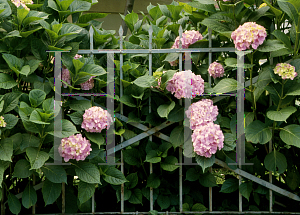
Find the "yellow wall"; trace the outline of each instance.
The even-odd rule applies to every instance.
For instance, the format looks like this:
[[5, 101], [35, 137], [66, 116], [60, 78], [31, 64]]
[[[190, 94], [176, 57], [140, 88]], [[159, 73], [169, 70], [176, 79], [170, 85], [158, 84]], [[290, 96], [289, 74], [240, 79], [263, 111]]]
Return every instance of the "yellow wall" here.
[[[92, 6], [91, 10], [90, 8], [90, 12], [92, 12], [110, 13], [108, 16], [102, 19], [99, 19], [99, 21], [105, 21], [102, 25], [103, 28], [107, 30], [118, 30], [122, 22], [122, 20], [119, 14], [119, 13], [124, 14], [126, 0], [98, 0], [98, 3]], [[142, 18], [140, 11], [145, 12], [143, 13], [147, 14], [147, 7], [150, 3], [155, 6], [157, 6], [157, 4], [167, 4], [165, 5], [172, 3], [173, 0], [135, 0], [133, 10], [133, 12], [138, 13]], [[191, 0], [180, 0], [180, 2], [191, 2]]]

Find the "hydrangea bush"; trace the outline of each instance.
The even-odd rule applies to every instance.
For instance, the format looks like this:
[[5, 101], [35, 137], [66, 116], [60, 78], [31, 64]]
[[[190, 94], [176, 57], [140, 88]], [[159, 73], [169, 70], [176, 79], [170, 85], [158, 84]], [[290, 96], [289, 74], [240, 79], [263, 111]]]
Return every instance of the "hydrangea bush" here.
[[[173, 1], [170, 5], [149, 5], [142, 19], [134, 12], [122, 17], [131, 33], [123, 40], [123, 49], [149, 49], [149, 27], [153, 30], [152, 49], [178, 49], [180, 40], [183, 48], [236, 48], [236, 52], [211, 52], [211, 62], [207, 52], [191, 52], [191, 70], [182, 71], [178, 65], [180, 53], [152, 53], [152, 67], [153, 76], [149, 76], [149, 56], [125, 54], [121, 65], [119, 54], [114, 55], [115, 73], [114, 117], [106, 109], [106, 96], [90, 96], [89, 93], [105, 94], [107, 85], [107, 54], [79, 55], [78, 49], [90, 50], [90, 28], [94, 29], [93, 42], [94, 49], [120, 49], [120, 35], [115, 30], [106, 30], [101, 27], [101, 21], [107, 14], [86, 12], [98, 1], [69, 0], [57, 1], [20, 1], [0, 0], [0, 173], [0, 195], [2, 212], [6, 214], [30, 214], [32, 206], [36, 205], [36, 213], [62, 213], [62, 193], [66, 195], [66, 213], [90, 213], [92, 209], [92, 196], [95, 196], [96, 211], [112, 211], [111, 202], [117, 203], [113, 209], [120, 211], [121, 190], [124, 190], [125, 212], [149, 211], [150, 186], [153, 190], [154, 214], [158, 211], [179, 211], [178, 153], [183, 149], [183, 155], [191, 157], [195, 165], [182, 166], [183, 184], [183, 211], [208, 210], [207, 187], [214, 187], [218, 201], [214, 201], [213, 210], [222, 211], [238, 211], [238, 191], [243, 195], [243, 210], [267, 211], [269, 206], [269, 193], [265, 188], [245, 178], [240, 186], [236, 174], [228, 174], [215, 163], [216, 158], [228, 164], [236, 162], [237, 118], [236, 96], [225, 96], [220, 94], [237, 92], [237, 57], [243, 56], [245, 81], [244, 115], [245, 137], [245, 162], [255, 164], [242, 166], [242, 170], [266, 181], [270, 180], [267, 172], [271, 171], [273, 184], [297, 195], [300, 191], [299, 156], [300, 152], [299, 65], [299, 32], [300, 26], [298, 14], [299, 8], [297, 1], [239, 0], [199, 0], [186, 3]], [[120, 165], [98, 165], [106, 163], [106, 146], [114, 133], [116, 145], [126, 141], [132, 143], [114, 154], [116, 163], [124, 161], [123, 172]], [[61, 55], [62, 103], [58, 104], [54, 102], [57, 79], [54, 75], [54, 51], [63, 51]], [[298, 205], [287, 197], [273, 192], [274, 202], [273, 211], [299, 211]], [[135, 137], [162, 124], [167, 126], [152, 135], [152, 139], [147, 138], [131, 141]], [[60, 113], [62, 132], [54, 132], [54, 120]], [[53, 165], [58, 156], [68, 165]], [[191, 106], [185, 111], [185, 98], [191, 99]], [[54, 139], [59, 138], [60, 147], [54, 148]], [[186, 129], [191, 129], [191, 134], [184, 136]], [[122, 64], [123, 77], [119, 74]], [[152, 173], [148, 171], [152, 162]], [[184, 62], [188, 55], [182, 55]], [[182, 36], [178, 34], [182, 26]], [[77, 93], [86, 95], [81, 98]]]

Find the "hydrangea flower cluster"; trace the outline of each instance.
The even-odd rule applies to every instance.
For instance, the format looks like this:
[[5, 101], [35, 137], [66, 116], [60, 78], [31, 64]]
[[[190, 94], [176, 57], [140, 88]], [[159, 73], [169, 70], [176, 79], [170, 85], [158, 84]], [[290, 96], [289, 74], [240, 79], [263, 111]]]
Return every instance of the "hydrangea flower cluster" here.
[[[176, 93], [174, 95], [177, 99], [186, 98], [187, 96], [187, 90], [191, 90], [191, 94], [192, 98], [195, 98], [197, 94], [198, 95], [202, 94], [204, 91], [204, 81], [201, 77], [201, 75], [195, 75], [191, 70], [188, 70], [175, 73], [171, 80], [169, 80], [166, 89], [172, 93]], [[191, 89], [187, 89], [186, 88], [187, 83], [188, 84], [191, 83]], [[186, 78], [188, 75], [191, 79]]]
[[216, 120], [217, 119], [218, 111], [218, 107], [213, 105], [213, 101], [209, 99], [202, 99], [202, 100], [192, 104], [186, 112], [187, 117], [190, 119], [190, 128], [194, 130], [195, 129], [199, 126], [200, 126], [207, 123], [208, 122], [212, 122]]
[[94, 86], [94, 79], [93, 78], [97, 76], [92, 76], [89, 80], [85, 82], [80, 84], [82, 90], [89, 90], [93, 88]]
[[0, 116], [0, 127], [6, 127], [6, 122], [4, 121], [4, 117], [2, 116]]
[[250, 48], [250, 44], [251, 45], [253, 49], [257, 49], [257, 47], [263, 43], [267, 35], [266, 29], [262, 26], [257, 24], [254, 22], [247, 22], [240, 26], [231, 34], [231, 38], [233, 39], [235, 46], [239, 51], [242, 51]]
[[90, 141], [88, 140], [80, 134], [76, 134], [66, 138], [61, 139], [61, 143], [58, 149], [59, 152], [61, 157], [63, 157], [65, 162], [67, 162], [71, 159], [76, 159], [76, 161], [83, 160], [90, 154], [90, 151], [92, 151]]
[[213, 78], [222, 77], [223, 77], [224, 73], [224, 69], [222, 65], [220, 63], [214, 62], [212, 63], [211, 63], [208, 69], [209, 75], [213, 77]]
[[208, 99], [202, 99], [202, 100], [192, 104], [186, 112], [187, 117], [190, 119], [190, 128], [193, 130], [192, 139], [194, 150], [198, 155], [208, 158], [215, 154], [218, 148], [222, 150], [224, 143], [224, 136], [219, 125], [212, 123], [217, 119], [218, 111], [217, 106], [213, 106], [212, 100]]
[[[70, 81], [71, 79], [69, 70], [64, 66], [62, 68], [62, 77], [61, 77], [63, 81], [67, 82], [70, 86], [71, 85]], [[64, 88], [67, 88], [67, 85], [63, 83]]]
[[83, 115], [83, 121], [81, 127], [87, 131], [90, 132], [95, 132], [100, 133], [106, 126], [108, 130], [110, 126], [110, 125], [113, 121], [111, 115], [106, 111], [108, 110], [104, 110], [100, 107], [95, 106], [85, 110], [85, 112]]
[[289, 79], [293, 80], [297, 75], [297, 73], [295, 71], [295, 67], [289, 64], [285, 63], [278, 63], [274, 69], [274, 73], [277, 74], [283, 78], [281, 79]]
[[17, 7], [21, 6], [27, 10], [31, 10], [25, 5], [27, 4], [31, 4], [35, 3], [31, 0], [12, 0], [12, 3]]
[[[187, 30], [189, 31], [185, 31], [182, 35], [181, 41], [183, 50], [184, 49], [190, 47], [188, 46], [198, 41], [203, 39], [203, 38], [202, 34], [197, 31], [193, 30]], [[179, 41], [180, 37], [178, 36], [175, 40], [175, 41], [172, 47], [170, 48], [175, 49], [179, 49]], [[178, 62], [178, 60], [170, 62], [169, 62], [171, 66], [176, 66]]]
[[192, 140], [194, 148], [194, 150], [197, 154], [201, 156], [205, 156], [206, 158], [210, 158], [212, 155], [216, 153], [217, 149], [217, 148], [222, 149], [224, 144], [224, 136], [221, 130], [219, 125], [215, 124], [212, 122], [208, 122], [208, 123], [201, 126], [198, 126], [193, 132], [192, 136]]

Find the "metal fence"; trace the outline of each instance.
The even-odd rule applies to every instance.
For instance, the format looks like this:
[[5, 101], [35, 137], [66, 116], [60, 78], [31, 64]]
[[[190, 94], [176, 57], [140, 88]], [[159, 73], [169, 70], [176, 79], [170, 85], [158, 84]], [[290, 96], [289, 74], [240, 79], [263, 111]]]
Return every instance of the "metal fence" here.
[[[280, 188], [272, 184], [272, 172], [269, 173], [269, 182], [263, 180], [242, 170], [241, 165], [250, 165], [245, 162], [245, 145], [244, 122], [244, 97], [245, 93], [244, 88], [250, 85], [250, 81], [244, 81], [244, 56], [245, 52], [240, 52], [236, 51], [234, 47], [230, 48], [212, 48], [212, 32], [209, 28], [208, 34], [209, 48], [196, 48], [182, 49], [181, 43], [179, 49], [152, 49], [152, 28], [149, 29], [149, 49], [123, 49], [123, 42], [122, 35], [124, 34], [121, 26], [119, 31], [120, 39], [120, 49], [108, 50], [95, 50], [93, 47], [93, 29], [90, 28], [90, 50], [79, 50], [77, 54], [87, 54], [92, 56], [96, 54], [107, 54], [107, 93], [106, 95], [107, 107], [102, 107], [107, 109], [110, 114], [127, 123], [128, 118], [124, 115], [122, 103], [120, 110], [120, 114], [114, 112], [114, 54], [120, 54], [120, 79], [124, 79], [122, 70], [123, 62], [123, 54], [148, 54], [149, 58], [149, 75], [152, 76], [152, 54], [157, 53], [179, 53], [179, 71], [183, 71], [183, 54], [185, 54], [184, 70], [191, 70], [191, 53], [195, 53], [204, 52], [209, 53], [209, 64], [212, 63], [212, 52], [237, 52], [237, 80], [242, 88], [237, 87], [237, 92], [222, 94], [204, 94], [199, 96], [207, 95], [216, 96], [212, 99], [214, 103], [228, 96], [236, 96], [237, 106], [237, 143], [236, 147], [237, 155], [237, 163], [234, 164], [240, 167], [234, 170], [230, 169], [222, 160], [215, 159], [215, 164], [228, 169], [239, 175], [239, 184], [242, 184], [242, 177], [249, 179], [269, 189], [269, 211], [242, 211], [242, 197], [241, 193], [238, 194], [239, 204], [239, 211], [212, 211], [213, 204], [212, 187], [209, 187], [209, 204], [208, 211], [194, 212], [183, 211], [183, 176], [182, 171], [183, 165], [199, 165], [196, 163], [192, 163], [192, 157], [183, 157], [182, 149], [188, 150], [188, 142], [184, 143], [184, 146], [179, 148], [179, 176], [179, 212], [157, 212], [160, 214], [221, 214], [271, 214], [300, 214], [293, 212], [273, 212], [272, 198], [272, 192], [274, 191], [294, 200], [300, 201], [300, 197], [290, 192]], [[107, 130], [108, 136], [107, 142], [112, 142], [112, 144], [106, 145], [107, 163], [101, 163], [98, 165], [116, 165], [114, 157], [114, 152], [121, 151], [121, 163], [117, 163], [121, 166], [121, 170], [124, 175], [124, 164], [122, 150], [126, 147], [137, 141], [148, 137], [151, 141], [153, 135], [166, 141], [170, 142], [170, 137], [158, 131], [174, 123], [167, 121], [160, 125], [152, 128], [136, 122], [129, 122], [129, 124], [143, 131], [142, 133], [126, 141], [121, 136], [121, 144], [115, 145], [113, 125]], [[102, 96], [105, 94], [61, 94], [61, 51], [55, 51], [55, 107], [61, 106], [61, 96], [73, 96], [80, 100], [87, 96]], [[71, 165], [68, 163], [63, 163], [58, 151], [58, 147], [60, 143], [61, 121], [61, 111], [55, 119], [54, 159], [54, 163], [46, 165]], [[92, 197], [92, 211], [89, 213], [76, 213], [79, 214], [151, 214], [148, 212], [124, 212], [124, 183], [121, 186], [121, 212], [99, 212], [95, 211], [95, 196]], [[62, 187], [62, 214], [65, 214], [65, 185], [63, 182]], [[153, 188], [150, 188], [150, 206], [149, 211], [153, 210]], [[185, 98], [185, 110], [191, 105], [191, 98]], [[190, 135], [191, 131], [188, 126], [185, 126], [184, 135]], [[123, 94], [122, 81], [120, 80], [120, 98]], [[36, 190], [41, 189], [43, 183], [33, 186]], [[151, 95], [149, 98], [149, 114], [151, 111]], [[153, 173], [152, 163], [150, 163], [149, 173]], [[182, 38], [182, 29], [180, 26], [179, 34]], [[35, 205], [32, 209], [32, 214], [35, 214]], [[257, 81], [258, 77], [254, 77], [253, 84]], [[269, 147], [269, 153], [272, 149], [271, 141]], [[211, 86], [211, 78], [209, 75], [209, 86]], [[16, 197], [21, 198], [21, 193]], [[212, 167], [208, 170], [212, 173]], [[182, 99], [180, 103], [182, 106]]]

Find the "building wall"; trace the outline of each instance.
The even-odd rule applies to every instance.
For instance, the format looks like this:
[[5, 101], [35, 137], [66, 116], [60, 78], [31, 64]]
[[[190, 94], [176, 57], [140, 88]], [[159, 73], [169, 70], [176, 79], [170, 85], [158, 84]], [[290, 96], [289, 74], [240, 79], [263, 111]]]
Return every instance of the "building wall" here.
[[[109, 14], [109, 15], [102, 19], [99, 19], [99, 21], [104, 21], [102, 25], [103, 28], [107, 30], [118, 30], [122, 22], [122, 18], [121, 18], [120, 14], [124, 14], [126, 0], [98, 0], [98, 3], [92, 6], [91, 10], [90, 8], [90, 12], [110, 13]], [[172, 3], [173, 0], [135, 0], [134, 4], [133, 11], [134, 12], [139, 14], [140, 18], [142, 18], [140, 11], [145, 12], [143, 13], [147, 14], [147, 7], [150, 3], [155, 6], [164, 4], [166, 5]], [[180, 0], [180, 2], [184, 2], [185, 3], [193, 1], [191, 0]]]

